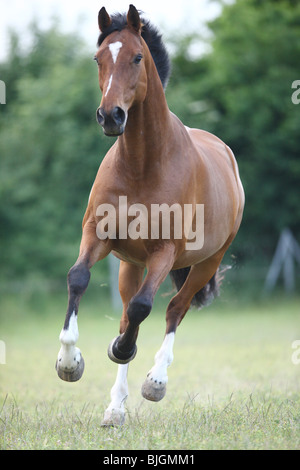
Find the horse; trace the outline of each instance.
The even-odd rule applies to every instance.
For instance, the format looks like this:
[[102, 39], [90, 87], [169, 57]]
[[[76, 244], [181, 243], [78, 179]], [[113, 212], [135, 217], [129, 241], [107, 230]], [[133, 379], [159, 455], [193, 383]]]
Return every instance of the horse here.
[[128, 13], [109, 15], [104, 7], [98, 13], [99, 35], [95, 60], [98, 66], [99, 84], [103, 96], [95, 115], [106, 136], [118, 137], [101, 163], [91, 190], [82, 225], [82, 235], [78, 259], [68, 272], [68, 306], [64, 324], [59, 337], [61, 346], [56, 363], [57, 374], [63, 380], [71, 382], [79, 380], [83, 374], [84, 362], [80, 349], [76, 345], [78, 338], [77, 318], [80, 300], [88, 285], [92, 266], [110, 253], [119, 258], [119, 289], [123, 307], [118, 336], [108, 346], [108, 357], [118, 364], [117, 378], [111, 390], [111, 400], [104, 414], [103, 426], [121, 426], [125, 419], [125, 401], [128, 395], [127, 375], [129, 362], [133, 360], [137, 351], [136, 343], [140, 325], [150, 313], [155, 295], [168, 274], [173, 279], [177, 292], [169, 302], [166, 313], [166, 329], [161, 347], [155, 356], [154, 365], [148, 373], [141, 390], [143, 397], [152, 401], [159, 401], [164, 397], [168, 380], [167, 369], [173, 361], [173, 348], [176, 330], [191, 305], [203, 306], [218, 294], [220, 280], [219, 267], [225, 253], [238, 231], [242, 218], [244, 203], [244, 194], [234, 154], [224, 142], [207, 131], [186, 127], [168, 108], [165, 91], [170, 72], [170, 60], [161, 36], [156, 27], [142, 17], [134, 6], [130, 4]]

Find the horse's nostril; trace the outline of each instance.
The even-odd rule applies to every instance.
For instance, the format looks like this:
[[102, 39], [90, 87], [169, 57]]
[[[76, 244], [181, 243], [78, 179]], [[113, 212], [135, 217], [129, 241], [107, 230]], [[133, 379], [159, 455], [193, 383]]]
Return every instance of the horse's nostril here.
[[108, 114], [103, 107], [99, 107], [96, 112], [96, 117], [97, 121], [103, 128], [105, 135], [112, 136], [119, 136], [124, 132], [127, 116], [124, 110], [119, 107], [114, 107]]
[[111, 114], [112, 118], [117, 125], [119, 126], [123, 124], [124, 124], [126, 116], [124, 111], [119, 107], [115, 107], [112, 112]]
[[96, 112], [96, 118], [99, 124], [103, 126], [103, 125], [105, 121], [105, 117], [103, 111], [102, 112], [101, 108], [98, 108]]

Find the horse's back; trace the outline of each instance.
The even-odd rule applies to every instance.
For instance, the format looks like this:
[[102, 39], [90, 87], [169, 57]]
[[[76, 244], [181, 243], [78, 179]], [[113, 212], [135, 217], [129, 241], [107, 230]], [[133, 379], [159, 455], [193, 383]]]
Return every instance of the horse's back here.
[[226, 166], [231, 170], [232, 168], [236, 174], [237, 166], [233, 153], [227, 145], [219, 138], [213, 134], [201, 129], [190, 128], [186, 127], [186, 129], [191, 139], [197, 150], [206, 163], [212, 162], [210, 163], [218, 162], [224, 165], [224, 171]]
[[230, 147], [223, 142], [220, 138], [204, 130], [185, 127], [197, 151], [197, 153], [208, 170], [207, 175], [211, 177], [219, 178], [219, 185], [225, 184], [230, 185], [240, 203], [241, 208], [244, 203], [244, 193], [239, 174], [238, 166], [234, 155]]
[[223, 141], [214, 135], [206, 131], [198, 129], [185, 128], [190, 138], [195, 151], [194, 153], [197, 184], [196, 190], [198, 203], [204, 204], [204, 216], [205, 244], [198, 256], [206, 258], [215, 252], [223, 246], [229, 238], [234, 238], [240, 224], [244, 206], [244, 193], [236, 161], [232, 151]]

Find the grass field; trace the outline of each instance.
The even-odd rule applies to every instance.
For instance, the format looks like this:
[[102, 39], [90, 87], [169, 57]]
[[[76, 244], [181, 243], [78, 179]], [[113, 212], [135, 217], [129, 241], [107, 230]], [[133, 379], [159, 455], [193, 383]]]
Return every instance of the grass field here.
[[268, 301], [246, 306], [219, 300], [203, 311], [190, 311], [179, 328], [175, 340], [174, 361], [169, 370], [169, 379], [166, 397], [159, 403], [148, 402], [141, 397], [140, 388], [162, 342], [165, 324], [163, 308], [157, 306], [141, 326], [138, 342], [138, 355], [129, 367], [129, 393], [126, 422], [121, 428], [100, 428], [102, 415], [109, 402], [110, 389], [115, 379], [117, 366], [107, 358], [106, 349], [109, 342], [117, 334], [119, 318], [103, 301], [95, 302], [87, 297], [82, 300], [79, 321], [80, 338], [78, 344], [84, 356], [86, 368], [82, 379], [76, 383], [65, 383], [58, 379], [54, 366], [59, 347], [58, 336], [63, 323], [66, 297], [56, 296], [27, 300], [21, 295], [1, 299], [0, 336], [6, 347], [6, 364], [0, 364], [0, 449], [86, 449], [131, 450], [148, 449], [152, 450], [241, 449], [300, 449], [300, 364], [292, 363], [292, 342], [300, 339], [300, 299]]

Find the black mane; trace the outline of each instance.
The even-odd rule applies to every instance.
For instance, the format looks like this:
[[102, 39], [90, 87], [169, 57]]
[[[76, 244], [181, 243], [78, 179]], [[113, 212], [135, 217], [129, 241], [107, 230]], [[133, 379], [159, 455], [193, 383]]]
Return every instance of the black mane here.
[[[144, 19], [141, 16], [142, 27], [142, 31], [141, 35], [147, 44], [154, 61], [164, 89], [166, 88], [170, 74], [171, 66], [167, 51], [162, 41], [162, 36], [159, 32], [156, 27], [152, 25], [149, 21]], [[125, 14], [116, 13], [111, 16], [112, 24], [100, 34], [97, 43], [98, 47], [101, 45], [105, 38], [115, 31], [122, 31], [127, 25], [127, 15]]]

